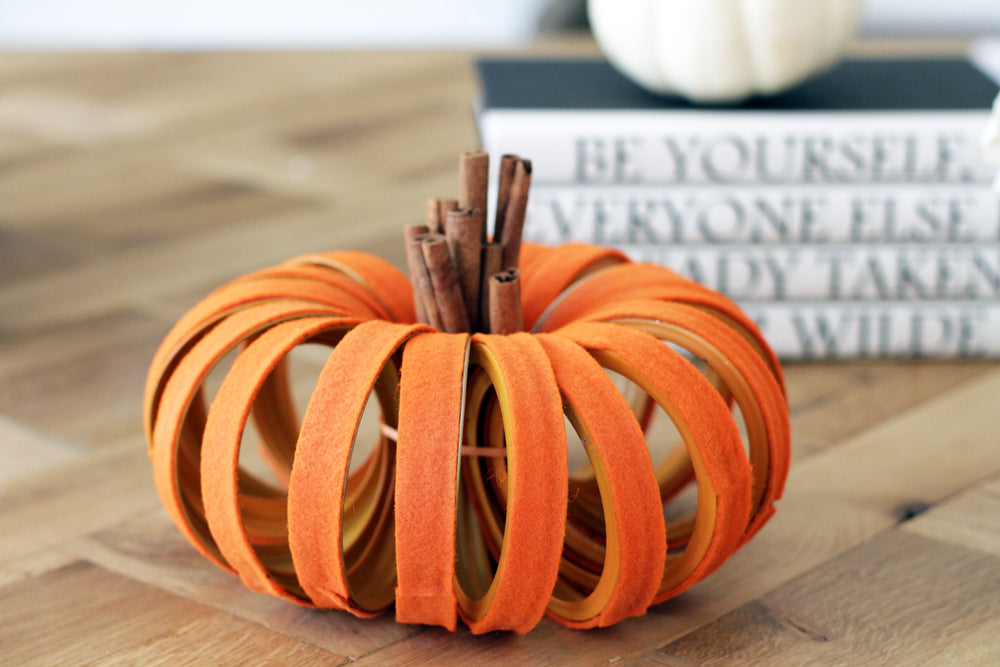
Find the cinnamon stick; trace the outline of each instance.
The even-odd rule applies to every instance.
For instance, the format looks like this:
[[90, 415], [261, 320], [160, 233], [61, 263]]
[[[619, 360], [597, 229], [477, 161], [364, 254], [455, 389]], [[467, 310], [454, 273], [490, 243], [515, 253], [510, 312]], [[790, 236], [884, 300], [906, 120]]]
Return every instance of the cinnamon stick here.
[[439, 203], [440, 200], [436, 198], [428, 198], [426, 201], [426, 223], [427, 233], [442, 233], [442, 218]]
[[414, 302], [418, 321], [423, 322], [440, 329], [442, 325], [440, 314], [435, 299], [433, 288], [421, 245], [421, 237], [429, 232], [427, 225], [408, 225], [404, 227], [405, 246], [411, 284], [414, 292]]
[[438, 234], [429, 234], [418, 237], [433, 287], [435, 300], [442, 322], [442, 330], [448, 333], [458, 333], [471, 331], [455, 266], [451, 258], [445, 236]]
[[458, 200], [450, 198], [432, 198], [427, 200], [426, 205], [426, 223], [429, 229], [429, 233], [436, 234], [444, 234], [444, 222], [448, 212], [459, 207]]
[[489, 154], [482, 151], [463, 153], [460, 160], [460, 182], [459, 207], [474, 210], [481, 219], [481, 236], [480, 243], [487, 242], [485, 223], [488, 198], [489, 164]]
[[517, 269], [522, 239], [524, 222], [531, 180], [532, 166], [529, 160], [517, 159], [511, 186], [511, 192], [501, 228], [500, 242], [504, 248], [504, 255], [503, 264], [505, 269]]
[[491, 242], [482, 246], [481, 270], [480, 316], [479, 331], [490, 332], [490, 296], [489, 278], [502, 271], [503, 253], [503, 246], [497, 242]]
[[437, 233], [444, 233], [444, 222], [449, 211], [459, 208], [459, 203], [457, 199], [449, 198], [440, 198], [437, 200], [439, 208], [440, 229]]
[[445, 221], [445, 235], [454, 265], [458, 275], [464, 300], [465, 309], [470, 324], [478, 323], [480, 307], [481, 253], [484, 220], [474, 210], [460, 208], [448, 212]]
[[505, 218], [509, 203], [516, 164], [519, 159], [516, 155], [507, 154], [502, 156], [500, 164], [495, 217], [494, 221], [493, 240], [498, 242], [501, 238]]
[[489, 282], [490, 332], [494, 334], [507, 335], [524, 330], [523, 313], [520, 296], [520, 287], [519, 272], [513, 268], [491, 276]]

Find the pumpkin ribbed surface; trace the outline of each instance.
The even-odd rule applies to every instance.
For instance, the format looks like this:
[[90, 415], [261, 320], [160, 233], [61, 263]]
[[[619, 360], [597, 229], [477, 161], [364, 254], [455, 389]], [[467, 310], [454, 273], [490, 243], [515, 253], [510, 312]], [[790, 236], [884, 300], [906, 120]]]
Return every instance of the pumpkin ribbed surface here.
[[[526, 633], [545, 615], [576, 629], [610, 625], [682, 592], [715, 570], [765, 524], [782, 492], [789, 461], [789, 432], [781, 369], [755, 327], [730, 301], [661, 267], [630, 263], [617, 252], [578, 244], [553, 248], [526, 245], [519, 256], [525, 331], [509, 335], [444, 333], [416, 322], [410, 283], [397, 269], [376, 257], [351, 251], [304, 256], [233, 281], [212, 293], [182, 318], [167, 336], [152, 362], [145, 393], [145, 424], [159, 496], [182, 532], [205, 557], [238, 575], [249, 588], [301, 604], [371, 617], [394, 606], [398, 621], [451, 627], [461, 618], [476, 633], [505, 628]], [[287, 355], [305, 343], [327, 346], [329, 353], [301, 416], [292, 400]], [[653, 460], [646, 434], [658, 407], [671, 420], [679, 442]], [[371, 398], [382, 420], [376, 443], [353, 463], [358, 425]], [[266, 479], [240, 466], [243, 442], [254, 443], [273, 473]], [[579, 440], [587, 460], [571, 472], [568, 441]], [[687, 511], [666, 521], [676, 497], [686, 497]], [[212, 373], [225, 375], [216, 390], [208, 390]]]

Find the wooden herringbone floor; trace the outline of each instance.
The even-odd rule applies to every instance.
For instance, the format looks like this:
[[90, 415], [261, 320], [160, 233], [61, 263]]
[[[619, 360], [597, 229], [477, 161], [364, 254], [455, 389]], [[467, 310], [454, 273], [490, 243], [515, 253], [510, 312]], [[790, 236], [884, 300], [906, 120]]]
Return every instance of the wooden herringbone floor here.
[[[609, 630], [579, 634], [545, 621], [532, 634], [478, 636], [396, 624], [391, 614], [366, 622], [338, 612], [311, 612], [248, 591], [233, 577], [199, 557], [170, 522], [154, 491], [140, 420], [142, 382], [154, 349], [173, 321], [203, 294], [228, 279], [305, 251], [350, 248], [372, 251], [402, 266], [400, 227], [422, 218], [424, 197], [455, 193], [456, 156], [477, 144], [471, 104], [476, 92], [469, 53], [394, 53], [173, 54], [0, 53], [0, 662], [7, 664], [336, 664], [356, 659], [362, 664], [870, 664], [999, 664], [1000, 651], [1000, 366], [993, 363], [868, 363], [792, 365], [787, 369], [795, 454], [789, 484], [777, 515], [757, 539], [709, 579], [681, 597]], [[560, 52], [594, 49], [591, 44], [556, 44]]]

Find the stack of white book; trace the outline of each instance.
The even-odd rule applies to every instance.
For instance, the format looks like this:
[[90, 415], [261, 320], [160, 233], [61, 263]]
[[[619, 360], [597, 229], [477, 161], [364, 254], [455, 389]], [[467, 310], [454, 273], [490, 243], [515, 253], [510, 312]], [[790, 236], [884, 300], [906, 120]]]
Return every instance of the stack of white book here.
[[530, 157], [535, 168], [524, 239], [544, 243], [583, 241], [618, 247], [635, 260], [657, 262], [732, 297], [756, 320], [779, 355], [789, 359], [877, 357], [1000, 357], [1000, 200], [990, 187], [994, 175], [978, 147], [998, 86], [964, 59], [928, 60], [851, 60], [787, 93], [736, 107], [698, 107], [643, 92], [599, 60], [485, 60], [478, 63], [483, 98], [476, 110], [483, 146], [496, 158], [507, 152]]

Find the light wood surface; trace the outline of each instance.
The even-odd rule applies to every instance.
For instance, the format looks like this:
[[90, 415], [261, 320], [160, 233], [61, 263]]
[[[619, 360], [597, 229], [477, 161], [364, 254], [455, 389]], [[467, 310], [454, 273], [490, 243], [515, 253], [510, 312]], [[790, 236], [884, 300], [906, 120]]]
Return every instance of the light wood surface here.
[[[197, 555], [170, 522], [155, 495], [140, 422], [142, 384], [153, 351], [174, 320], [204, 294], [226, 280], [302, 252], [342, 248], [370, 251], [403, 265], [401, 227], [422, 219], [425, 197], [456, 195], [457, 155], [477, 145], [471, 105], [476, 89], [470, 54], [449, 52], [315, 53], [266, 54], [0, 53], [0, 663], [5, 664], [423, 664], [740, 665], [851, 664], [999, 664], [1000, 656], [1000, 364], [981, 362], [808, 364], [787, 367], [795, 454], [789, 484], [776, 516], [757, 539], [705, 582], [644, 616], [603, 631], [572, 632], [545, 621], [527, 637], [500, 633], [481, 637], [395, 623], [391, 614], [372, 620], [306, 610], [254, 593]], [[535, 48], [549, 52], [594, 51], [585, 39]], [[304, 356], [296, 371], [307, 379], [322, 361]]]

